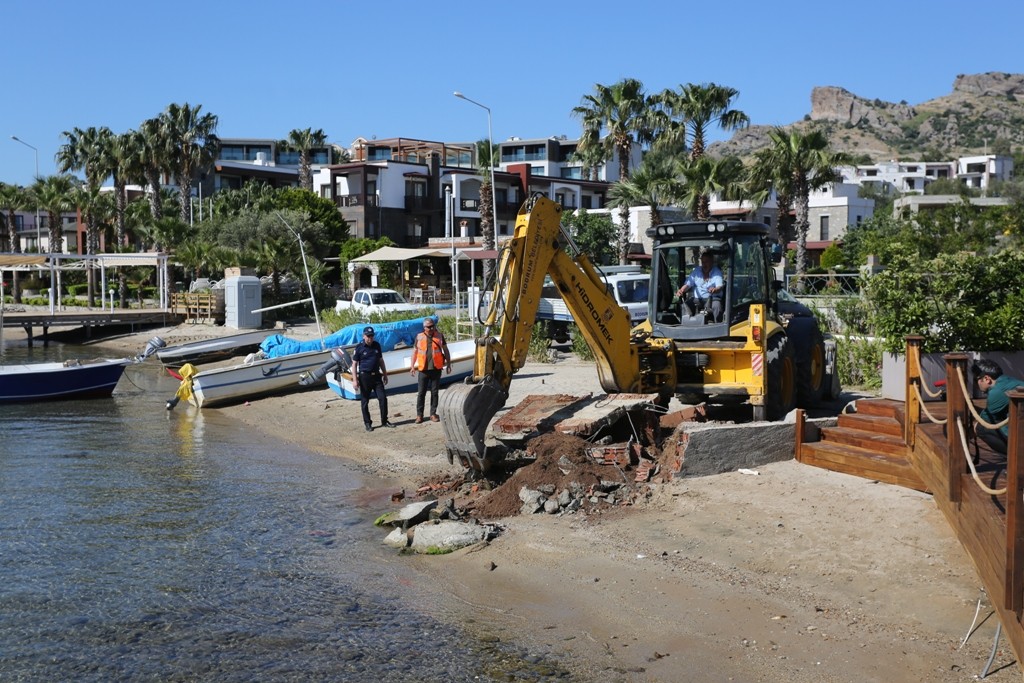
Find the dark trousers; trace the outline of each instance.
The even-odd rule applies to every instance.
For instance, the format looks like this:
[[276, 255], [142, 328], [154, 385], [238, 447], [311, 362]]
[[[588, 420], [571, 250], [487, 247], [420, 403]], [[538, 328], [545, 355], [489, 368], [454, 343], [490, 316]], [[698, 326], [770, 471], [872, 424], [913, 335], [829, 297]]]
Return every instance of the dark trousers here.
[[376, 396], [379, 406], [382, 425], [388, 421], [388, 404], [384, 386], [380, 374], [359, 372], [359, 385], [362, 416], [364, 424], [368, 426], [372, 424], [368, 405], [371, 397]]
[[427, 369], [418, 372], [418, 390], [416, 404], [416, 413], [418, 417], [422, 417], [425, 403], [425, 395], [428, 389], [431, 395], [430, 404], [430, 415], [435, 415], [437, 411], [439, 386], [442, 370], [440, 369]]
[[[694, 296], [686, 300], [686, 308], [691, 317], [705, 311], [708, 305], [708, 300]], [[710, 311], [715, 322], [720, 321], [722, 314], [722, 301], [720, 297], [716, 296], [712, 296], [710, 302]]]
[[1004, 455], [1007, 454], [1008, 446], [1008, 438], [1004, 436], [1000, 430], [987, 428], [979, 424], [976, 427], [976, 435], [993, 450]]

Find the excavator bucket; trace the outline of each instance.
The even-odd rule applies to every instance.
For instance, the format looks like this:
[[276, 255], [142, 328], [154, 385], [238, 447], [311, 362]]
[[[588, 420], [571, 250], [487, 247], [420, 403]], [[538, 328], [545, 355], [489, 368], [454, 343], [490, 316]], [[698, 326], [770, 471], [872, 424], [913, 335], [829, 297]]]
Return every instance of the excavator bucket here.
[[490, 468], [486, 455], [485, 438], [487, 427], [494, 416], [504, 405], [509, 395], [498, 382], [488, 378], [478, 383], [466, 383], [451, 386], [442, 393], [439, 409], [449, 461], [454, 464], [456, 458], [466, 468], [477, 474], [483, 474]]

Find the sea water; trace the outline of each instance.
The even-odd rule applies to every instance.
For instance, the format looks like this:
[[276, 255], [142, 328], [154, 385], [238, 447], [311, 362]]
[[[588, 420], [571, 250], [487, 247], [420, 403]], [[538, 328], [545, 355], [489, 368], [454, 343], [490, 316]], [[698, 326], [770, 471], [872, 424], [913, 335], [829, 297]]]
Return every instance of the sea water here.
[[[380, 510], [363, 506], [368, 483], [341, 460], [311, 453], [245, 428], [214, 410], [163, 409], [177, 385], [153, 363], [128, 367], [112, 399], [0, 406], [0, 681], [444, 681], [568, 679], [566, 672], [539, 656], [469, 634], [436, 615], [446, 611], [442, 601], [394, 550], [381, 546], [382, 531], [371, 524]], [[0, 348], [2, 362], [41, 361], [100, 355], [86, 348], [38, 345], [34, 348], [5, 345]]]

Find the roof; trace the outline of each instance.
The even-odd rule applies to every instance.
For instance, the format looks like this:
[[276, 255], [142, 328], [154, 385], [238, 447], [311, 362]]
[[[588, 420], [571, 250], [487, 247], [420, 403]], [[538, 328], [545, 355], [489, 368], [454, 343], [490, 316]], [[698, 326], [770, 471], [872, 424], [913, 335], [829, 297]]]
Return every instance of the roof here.
[[[420, 258], [451, 258], [452, 253], [451, 249], [415, 248], [405, 248], [386, 246], [369, 253], [351, 260], [355, 262], [388, 261], [402, 261]], [[493, 250], [473, 249], [456, 249], [456, 256], [457, 260], [470, 260], [493, 259], [497, 258], [498, 252]]]

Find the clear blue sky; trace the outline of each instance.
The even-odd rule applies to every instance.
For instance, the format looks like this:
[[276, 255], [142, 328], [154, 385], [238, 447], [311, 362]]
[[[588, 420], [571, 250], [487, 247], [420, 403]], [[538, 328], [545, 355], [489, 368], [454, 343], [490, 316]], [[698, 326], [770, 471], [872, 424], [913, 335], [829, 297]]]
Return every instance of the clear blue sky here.
[[194, 3], [128, 0], [10, 0], [0, 11], [0, 61], [4, 66], [4, 101], [0, 108], [0, 182], [31, 184], [35, 166], [34, 151], [10, 139], [13, 134], [39, 149], [40, 174], [53, 174], [62, 131], [103, 125], [120, 134], [175, 102], [197, 104], [218, 116], [221, 137], [282, 138], [293, 128], [323, 128], [330, 141], [347, 146], [356, 136], [383, 138], [401, 136], [440, 141], [468, 141], [487, 137], [486, 112], [451, 95], [455, 89], [491, 108], [494, 140], [580, 134], [580, 125], [570, 112], [597, 83], [609, 85], [625, 77], [641, 79], [649, 93], [687, 83], [713, 82], [738, 89], [737, 105], [756, 124], [789, 124], [808, 114], [813, 86], [837, 85], [865, 98], [915, 104], [949, 93], [956, 75], [995, 71], [1024, 73], [1019, 37], [1024, 11], [1017, 0], [971, 5], [938, 0], [926, 3], [801, 3], [788, 0], [697, 3], [642, 0], [619, 2], [446, 0], [442, 2], [344, 1], [289, 3], [259, 0]]

